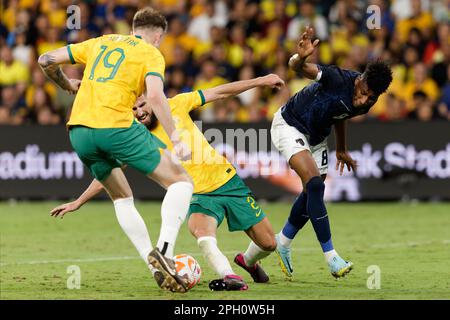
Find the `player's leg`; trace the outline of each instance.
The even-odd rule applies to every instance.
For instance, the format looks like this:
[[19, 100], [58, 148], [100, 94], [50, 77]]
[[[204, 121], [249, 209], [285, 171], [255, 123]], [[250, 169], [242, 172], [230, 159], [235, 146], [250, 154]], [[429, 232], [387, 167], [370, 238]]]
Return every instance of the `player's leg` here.
[[[279, 258], [280, 267], [286, 276], [291, 280], [293, 269], [291, 258], [291, 244], [298, 230], [304, 226], [310, 217], [307, 214], [307, 194], [305, 190], [296, 199], [293, 205], [288, 219], [282, 230], [276, 235], [277, 247], [276, 252]], [[273, 143], [283, 156], [289, 161], [293, 155], [303, 151], [309, 152], [310, 148], [307, 137], [295, 128], [287, 124], [283, 118], [279, 110], [274, 116], [271, 128], [271, 138]]]
[[245, 231], [252, 240], [247, 249], [243, 254], [236, 255], [235, 259], [235, 263], [239, 265], [249, 272], [255, 282], [260, 283], [264, 283], [269, 281], [269, 278], [258, 262], [272, 253], [276, 248], [276, 242], [274, 233], [271, 225], [267, 217], [265, 217], [260, 221]]
[[[129, 128], [117, 129], [106, 129], [95, 131], [96, 139], [100, 149], [105, 153], [113, 155], [114, 159], [126, 164], [136, 169], [142, 173], [148, 176], [152, 174], [158, 166], [167, 169], [169, 175], [174, 176], [179, 180], [190, 180], [187, 178], [181, 178], [177, 175], [173, 174], [174, 167], [163, 167], [167, 160], [161, 161], [161, 157], [159, 149], [161, 143], [142, 125], [134, 121]], [[155, 278], [158, 284], [161, 288], [168, 289], [172, 291], [187, 292], [187, 283], [176, 272], [174, 262], [160, 253], [158, 249], [154, 248], [148, 255], [148, 260], [152, 266], [161, 273], [155, 273]], [[181, 194], [178, 200], [179, 203], [185, 204], [185, 208], [174, 206], [174, 210], [187, 211], [188, 206], [193, 188], [191, 183], [183, 181], [185, 188], [173, 188]], [[183, 211], [180, 215], [187, 214]], [[163, 223], [168, 219], [163, 219]], [[104, 179], [97, 179], [101, 181]]]
[[134, 206], [133, 195], [130, 187], [125, 176], [120, 168], [120, 163], [106, 153], [100, 150], [98, 146], [100, 138], [101, 143], [102, 137], [98, 137], [100, 131], [101, 134], [108, 133], [104, 130], [100, 130], [84, 127], [72, 127], [69, 132], [71, 144], [84, 164], [87, 166], [93, 176], [102, 183], [114, 204], [115, 212], [119, 223], [124, 231], [139, 253], [141, 257], [153, 272], [154, 272], [148, 262], [148, 255], [152, 249], [151, 241], [145, 224], [142, 218]]
[[[310, 151], [306, 150], [294, 154], [290, 159], [289, 163], [291, 167], [301, 178], [306, 194], [306, 210], [313, 226], [314, 230], [322, 248], [326, 260], [333, 276], [340, 277], [349, 272], [352, 268], [351, 262], [347, 262], [338, 255], [333, 246], [328, 216], [324, 200], [324, 195], [325, 185], [320, 174], [317, 164]], [[282, 239], [280, 243], [283, 245]]]
[[148, 266], [148, 255], [153, 249], [147, 228], [143, 219], [135, 207], [131, 189], [124, 174], [120, 168], [114, 168], [106, 179], [100, 181], [108, 193], [114, 204], [117, 219], [122, 229], [136, 248], [140, 256], [146, 263]]
[[181, 226], [185, 219], [188, 212], [193, 190], [193, 185], [190, 177], [178, 161], [173, 159], [169, 151], [165, 150], [161, 155], [161, 159], [158, 165], [154, 171], [147, 176], [158, 183], [167, 190], [161, 206], [161, 216], [162, 220], [161, 225], [160, 234], [157, 245], [162, 254], [171, 258], [173, 257], [174, 246]]
[[[241, 277], [235, 274], [227, 258], [220, 250], [217, 245], [216, 232], [219, 223], [218, 220], [222, 221], [223, 217], [214, 217], [212, 211], [209, 215], [199, 212], [195, 212], [189, 215], [188, 226], [191, 233], [197, 240], [198, 245], [203, 255], [210, 266], [221, 279], [211, 281], [210, 286], [211, 289], [216, 291], [229, 290], [247, 290], [248, 287]], [[208, 209], [201, 208], [202, 212]]]

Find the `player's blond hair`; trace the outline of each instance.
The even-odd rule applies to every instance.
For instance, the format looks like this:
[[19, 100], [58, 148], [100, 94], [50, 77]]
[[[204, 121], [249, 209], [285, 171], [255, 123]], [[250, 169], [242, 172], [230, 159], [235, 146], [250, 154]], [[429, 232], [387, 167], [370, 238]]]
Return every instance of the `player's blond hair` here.
[[157, 28], [161, 28], [166, 32], [168, 24], [166, 18], [158, 11], [150, 7], [146, 7], [136, 12], [133, 18], [133, 30], [144, 28], [151, 28], [149, 29]]

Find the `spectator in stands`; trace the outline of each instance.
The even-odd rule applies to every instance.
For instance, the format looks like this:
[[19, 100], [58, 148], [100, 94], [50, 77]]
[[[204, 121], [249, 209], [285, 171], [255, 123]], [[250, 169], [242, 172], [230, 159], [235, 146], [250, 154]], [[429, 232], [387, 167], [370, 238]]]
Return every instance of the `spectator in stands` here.
[[[321, 43], [310, 60], [317, 64], [335, 64], [341, 67], [361, 69], [368, 60], [380, 58], [391, 62], [394, 78], [389, 90], [390, 95], [382, 95], [370, 112], [370, 117], [385, 121], [402, 118], [404, 104], [409, 112], [420, 106], [419, 116], [411, 112], [411, 116], [428, 120], [427, 114], [438, 114], [450, 120], [448, 108], [449, 99], [448, 68], [450, 61], [450, 25], [448, 21], [448, 0], [307, 0], [303, 1], [281, 0], [156, 0], [151, 3], [165, 13], [170, 21], [168, 34], [162, 43], [161, 49], [166, 57], [166, 92], [169, 96], [192, 88], [197, 89], [237, 80], [246, 74], [257, 76], [273, 72], [279, 74], [290, 87], [279, 92], [261, 91], [253, 103], [247, 101], [250, 93], [244, 94], [241, 102], [239, 98], [201, 109], [201, 118], [206, 120], [249, 121], [271, 116], [272, 105], [282, 103], [289, 92], [296, 92], [306, 85], [307, 80], [287, 71], [287, 62], [292, 53], [303, 24], [313, 24]], [[66, 7], [73, 2], [69, 0], [12, 0], [6, 1], [0, 16], [0, 86], [6, 87], [0, 107], [0, 121], [18, 124], [26, 122], [56, 123], [55, 110], [64, 118], [68, 115], [74, 97], [58, 89], [55, 94], [51, 92], [50, 85], [35, 69], [37, 53], [52, 47], [82, 41], [104, 34], [129, 32], [129, 20], [141, 4], [140, 0], [76, 1], [81, 10], [81, 30], [65, 30]], [[26, 105], [35, 105], [37, 88], [44, 90], [54, 104], [33, 118], [23, 118]], [[381, 13], [381, 29], [366, 30], [366, 7], [372, 4], [379, 6]], [[431, 113], [426, 103], [414, 102], [414, 91], [423, 91], [431, 102]], [[82, 68], [66, 65], [63, 70], [73, 78], [81, 78]], [[368, 117], [360, 117], [357, 121], [362, 121]]]
[[344, 23], [347, 19], [349, 17], [353, 20], [357, 22], [358, 26], [362, 20], [365, 14], [365, 1], [357, 0], [337, 0], [334, 5], [330, 9], [328, 19], [330, 23], [334, 26], [340, 26], [342, 27]]
[[413, 70], [414, 74], [414, 78], [407, 82], [403, 90], [404, 94], [403, 97], [406, 101], [407, 105], [410, 110], [414, 109], [412, 105], [415, 91], [423, 91], [430, 99], [433, 102], [437, 100], [439, 96], [439, 89], [434, 80], [429, 77], [425, 64], [420, 62], [415, 64]]
[[287, 39], [294, 42], [298, 41], [299, 36], [305, 28], [307, 26], [312, 26], [316, 33], [316, 37], [323, 41], [328, 39], [328, 26], [327, 21], [320, 13], [316, 12], [313, 0], [308, 0], [304, 1], [299, 1], [299, 12], [297, 16], [290, 22], [287, 28]]
[[13, 54], [14, 60], [15, 60], [19, 61], [28, 66], [30, 66], [34, 63], [35, 59], [35, 55], [32, 46], [26, 44], [26, 37], [27, 37], [26, 33], [24, 31], [15, 34], [15, 43], [13, 49]]
[[43, 88], [37, 88], [34, 92], [33, 100], [34, 104], [30, 108], [29, 114], [29, 118], [34, 122], [41, 125], [55, 125], [61, 123], [61, 118], [55, 111], [50, 97]]
[[413, 110], [409, 114], [409, 118], [412, 119], [421, 121], [426, 122], [433, 120], [440, 119], [439, 113], [435, 107], [433, 101], [429, 98], [425, 92], [419, 90], [419, 91], [414, 92], [414, 98], [413, 102], [414, 102]]
[[56, 27], [52, 27], [47, 30], [46, 31], [45, 35], [44, 40], [39, 43], [37, 47], [38, 55], [41, 55], [46, 52], [57, 49], [66, 45], [66, 42], [59, 39], [60, 32], [59, 29], [55, 28]]
[[19, 95], [16, 86], [12, 85], [7, 86], [3, 86], [1, 89], [0, 112], [0, 124], [7, 124], [18, 125], [22, 124], [27, 111], [25, 106], [22, 102], [23, 100], [19, 99]]
[[180, 93], [190, 92], [192, 88], [186, 85], [186, 76], [182, 69], [180, 68], [174, 68], [170, 74], [168, 78], [168, 83], [167, 88], [168, 86], [167, 95], [168, 97], [172, 97]]
[[[434, 25], [433, 17], [432, 16], [428, 9], [423, 7], [421, 0], [410, 0], [411, 7], [412, 13], [410, 17], [402, 18], [399, 19], [396, 25], [396, 32], [398, 33], [399, 39], [402, 43], [406, 42], [408, 38], [409, 33], [411, 29], [416, 28], [422, 31], [427, 39], [431, 34], [431, 30]], [[399, 12], [405, 10], [406, 6], [402, 6], [404, 7], [399, 7]]]
[[393, 94], [389, 92], [386, 96], [386, 108], [378, 117], [379, 120], [384, 121], [397, 121], [405, 119], [408, 116], [408, 112], [406, 108], [405, 103], [404, 101], [398, 98]]
[[244, 49], [247, 45], [247, 40], [245, 32], [245, 28], [243, 24], [235, 24], [232, 28], [230, 32], [230, 43], [228, 51], [228, 59], [231, 65], [235, 68], [239, 68], [243, 63]]
[[441, 116], [450, 120], [450, 64], [448, 64], [447, 67], [447, 79], [446, 83], [443, 87], [442, 92], [438, 106], [438, 110]]
[[[235, 79], [236, 75], [236, 69], [228, 62], [227, 57], [227, 52], [226, 48], [224, 44], [216, 44], [212, 49], [210, 53], [212, 59], [216, 62], [218, 69], [218, 75], [221, 77], [231, 81]], [[247, 46], [244, 50], [244, 63], [246, 62], [245, 60], [247, 49], [252, 49]]]
[[26, 105], [30, 108], [35, 104], [34, 99], [35, 93], [37, 89], [41, 89], [53, 100], [55, 99], [57, 90], [55, 85], [52, 82], [48, 81], [43, 73], [39, 68], [35, 68], [32, 72], [32, 83], [28, 87], [26, 91], [25, 96]]
[[197, 68], [194, 64], [187, 51], [180, 45], [176, 45], [173, 50], [173, 54], [174, 60], [172, 65], [168, 66], [166, 70], [167, 73], [170, 74], [172, 73], [174, 69], [181, 69], [185, 75], [186, 79], [186, 86], [191, 87], [194, 85], [194, 79], [197, 73], [198, 73]]
[[0, 59], [1, 57], [0, 66], [0, 86], [15, 86], [16, 91], [18, 96], [21, 96], [25, 91], [28, 84], [29, 78], [29, 70], [26, 65], [22, 62], [14, 59], [11, 48], [7, 46], [3, 46], [0, 50]]
[[[171, 65], [175, 62], [173, 51], [176, 46], [181, 46], [186, 52], [190, 53], [197, 46], [198, 42], [197, 38], [187, 33], [185, 26], [180, 18], [174, 16], [169, 22], [169, 29], [163, 40], [161, 44], [160, 49], [165, 59], [167, 67]], [[206, 29], [207, 32], [210, 29]]]
[[224, 27], [227, 23], [226, 16], [216, 14], [215, 5], [215, 1], [210, 0], [206, 0], [204, 7], [204, 13], [194, 18], [191, 22], [188, 29], [188, 33], [203, 42], [208, 42], [210, 39], [210, 35], [209, 31], [212, 26]]

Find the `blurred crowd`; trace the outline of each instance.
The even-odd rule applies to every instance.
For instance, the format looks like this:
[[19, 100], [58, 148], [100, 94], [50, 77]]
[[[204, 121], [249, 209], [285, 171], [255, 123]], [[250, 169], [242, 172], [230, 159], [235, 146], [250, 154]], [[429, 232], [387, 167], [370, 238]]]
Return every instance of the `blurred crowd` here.
[[[368, 61], [379, 58], [391, 62], [395, 78], [387, 94], [382, 95], [368, 115], [358, 117], [355, 121], [375, 120], [382, 121], [400, 121], [406, 119], [429, 121], [436, 119], [450, 120], [450, 39], [449, 24], [450, 0], [247, 0], [156, 0], [152, 1], [130, 0], [71, 1], [67, 0], [2, 0], [0, 27], [0, 124], [13, 124], [36, 123], [44, 125], [60, 124], [65, 122], [74, 98], [47, 80], [37, 64], [37, 57], [44, 52], [72, 43], [80, 42], [99, 35], [112, 33], [129, 34], [133, 16], [137, 9], [150, 5], [164, 13], [169, 22], [169, 28], [160, 48], [166, 60], [165, 88], [168, 97], [187, 91], [210, 88], [231, 81], [247, 79], [274, 72], [285, 80], [287, 85], [279, 91], [257, 88], [243, 93], [234, 98], [207, 105], [193, 116], [205, 121], [244, 122], [271, 120], [274, 112], [293, 94], [311, 82], [288, 69], [287, 63], [295, 48], [298, 38], [305, 26], [313, 26], [320, 45], [310, 60], [315, 63], [334, 64], [344, 68], [363, 71]], [[66, 25], [68, 14], [65, 9], [75, 3], [81, 11], [81, 29], [71, 31]], [[377, 5], [375, 12], [380, 14], [381, 28], [371, 29], [367, 28], [367, 19], [375, 19], [366, 10], [369, 5]], [[63, 70], [71, 78], [82, 78], [83, 66], [64, 65]]]

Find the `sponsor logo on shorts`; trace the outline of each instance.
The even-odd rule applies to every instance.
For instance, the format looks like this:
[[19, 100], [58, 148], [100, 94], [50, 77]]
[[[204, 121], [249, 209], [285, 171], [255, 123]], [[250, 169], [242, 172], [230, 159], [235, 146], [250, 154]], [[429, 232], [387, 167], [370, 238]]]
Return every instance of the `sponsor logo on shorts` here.
[[304, 143], [303, 139], [299, 138], [300, 139], [295, 140], [296, 142], [301, 144], [303, 147], [305, 145], [305, 141]]

